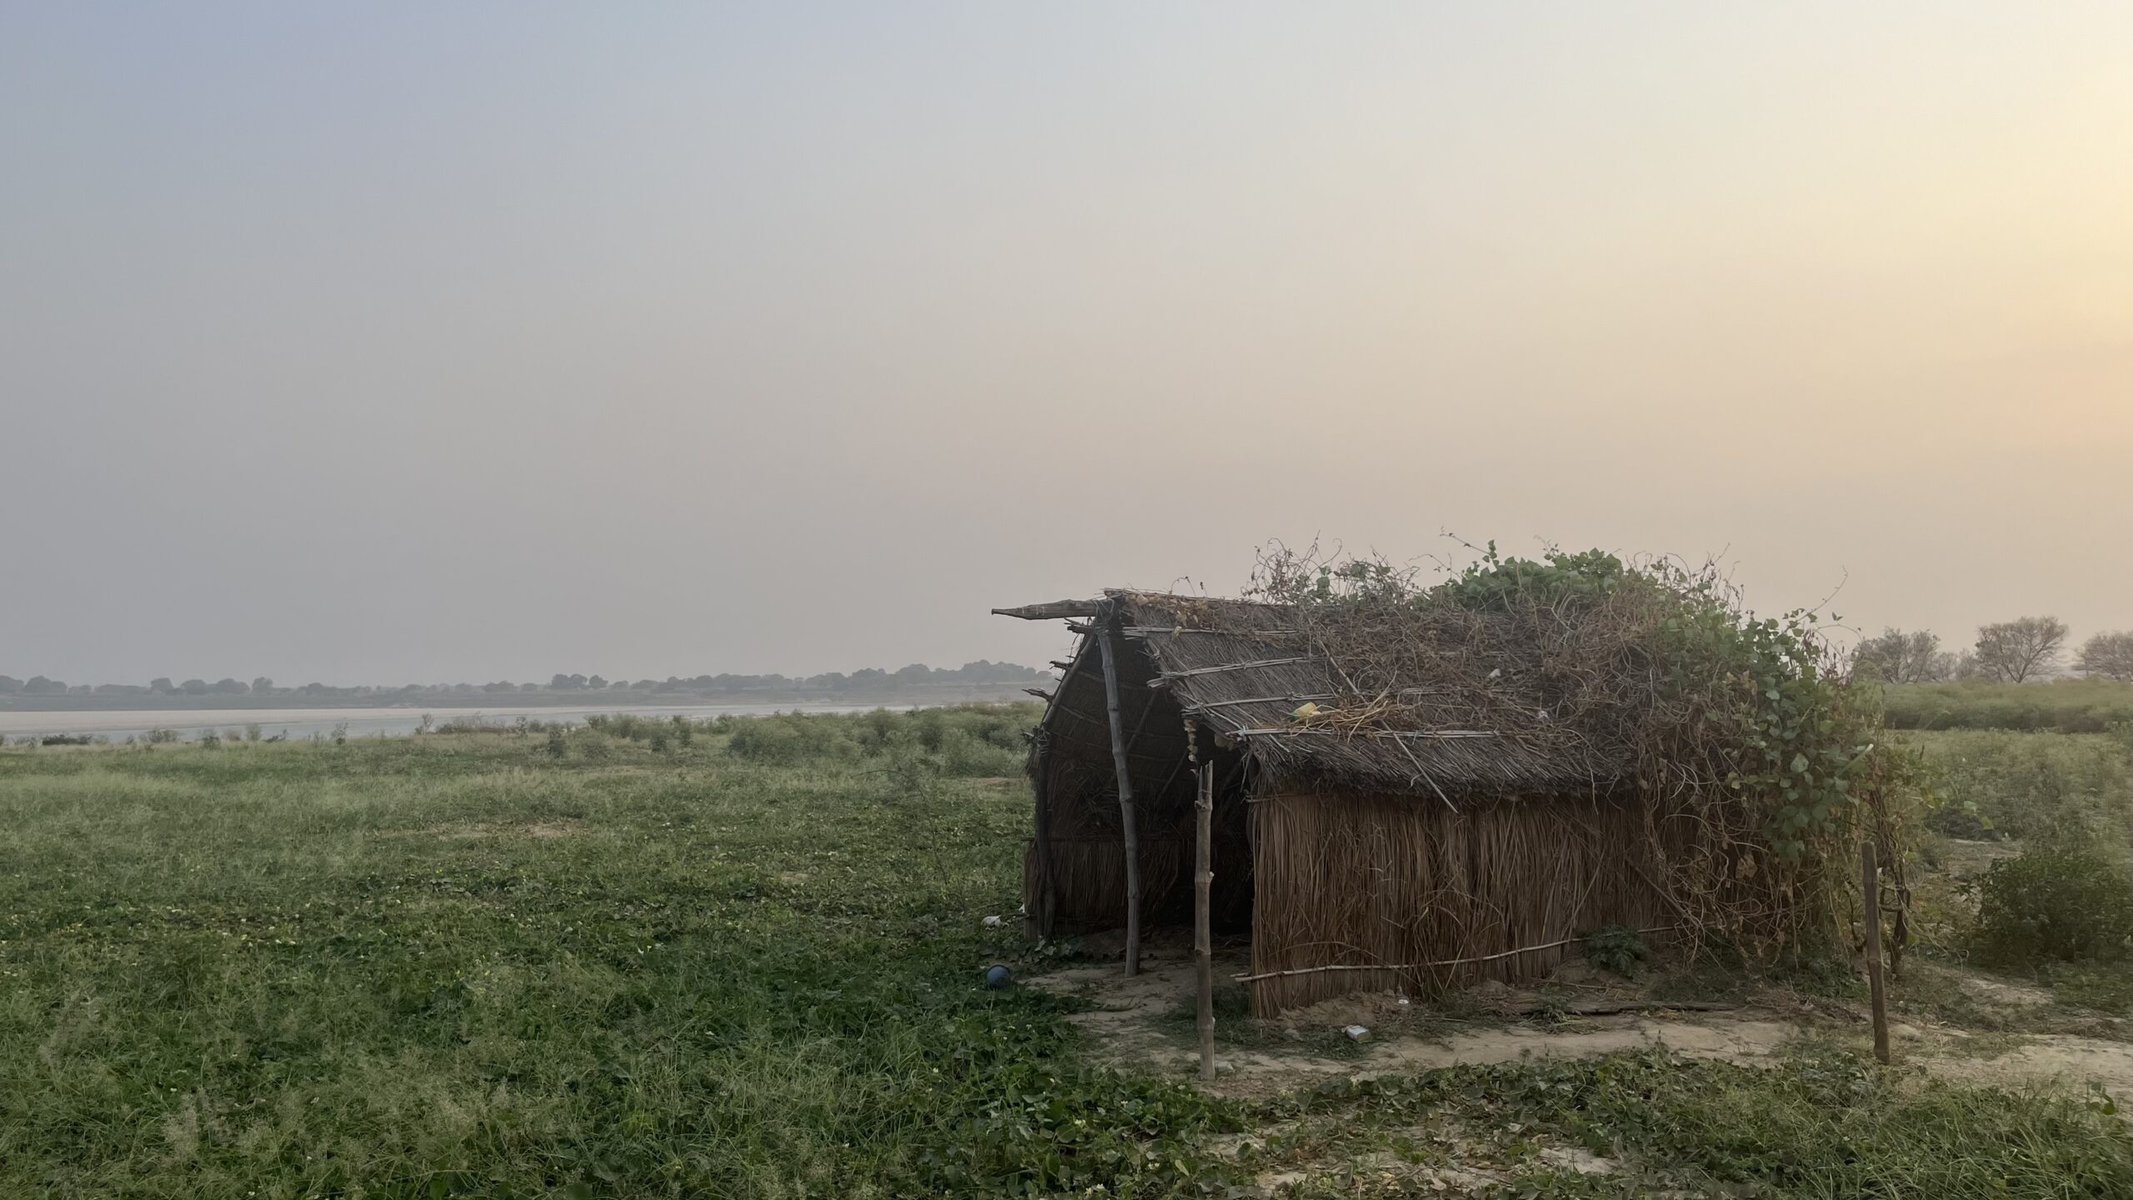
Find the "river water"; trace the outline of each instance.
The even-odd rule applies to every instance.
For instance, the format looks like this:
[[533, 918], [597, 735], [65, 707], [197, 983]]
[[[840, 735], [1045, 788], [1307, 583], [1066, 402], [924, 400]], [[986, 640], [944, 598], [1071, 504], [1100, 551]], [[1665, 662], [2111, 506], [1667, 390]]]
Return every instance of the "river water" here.
[[347, 737], [398, 736], [415, 733], [426, 712], [436, 722], [475, 719], [506, 726], [523, 717], [529, 720], [579, 722], [594, 714], [631, 714], [656, 717], [683, 715], [700, 721], [723, 715], [759, 715], [777, 712], [845, 713], [872, 711], [881, 705], [845, 706], [789, 703], [781, 705], [619, 706], [508, 706], [477, 710], [445, 708], [333, 708], [44, 712], [0, 711], [0, 735], [11, 740], [28, 736], [89, 735], [120, 743], [158, 729], [175, 730], [181, 739], [192, 740], [211, 730], [226, 735], [257, 724], [263, 737], [285, 735], [290, 741], [332, 735], [343, 726]]

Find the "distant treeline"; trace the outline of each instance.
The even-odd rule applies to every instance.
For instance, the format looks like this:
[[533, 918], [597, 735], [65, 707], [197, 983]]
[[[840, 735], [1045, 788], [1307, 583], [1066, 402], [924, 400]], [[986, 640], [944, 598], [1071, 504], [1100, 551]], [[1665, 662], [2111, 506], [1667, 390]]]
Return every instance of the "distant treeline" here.
[[980, 660], [953, 669], [914, 664], [892, 671], [875, 668], [806, 676], [720, 674], [631, 680], [581, 674], [555, 674], [546, 681], [362, 686], [338, 686], [315, 682], [284, 688], [269, 678], [172, 681], [161, 677], [144, 684], [72, 685], [40, 675], [24, 680], [0, 673], [0, 708], [33, 709], [275, 707], [425, 705], [456, 708], [505, 704], [838, 702], [1019, 697], [1021, 689], [1047, 682], [1051, 675], [1025, 666]]
[[[1930, 730], [1964, 729], [2104, 733], [2133, 726], [2133, 632], [2098, 632], [2082, 642], [2069, 665], [2065, 659], [2071, 641], [2068, 625], [2052, 616], [2030, 616], [1979, 627], [1971, 646], [1945, 650], [1938, 635], [1929, 630], [1888, 629], [1857, 644], [1849, 664], [1854, 678], [1886, 683], [1886, 721], [1892, 728]], [[2086, 679], [2062, 677], [2067, 665]]]
[[[2019, 683], [2049, 679], [2060, 673], [2070, 637], [2069, 627], [2054, 616], [2032, 616], [1979, 626], [1975, 642], [1967, 649], [1944, 650], [1939, 635], [1929, 630], [1885, 629], [1881, 634], [1862, 640], [1853, 651], [1851, 666], [1854, 676], [1900, 684], [1976, 681]], [[2093, 634], [2080, 647], [2071, 666], [2075, 672], [2094, 678], [2133, 683], [2133, 631], [2107, 631]]]

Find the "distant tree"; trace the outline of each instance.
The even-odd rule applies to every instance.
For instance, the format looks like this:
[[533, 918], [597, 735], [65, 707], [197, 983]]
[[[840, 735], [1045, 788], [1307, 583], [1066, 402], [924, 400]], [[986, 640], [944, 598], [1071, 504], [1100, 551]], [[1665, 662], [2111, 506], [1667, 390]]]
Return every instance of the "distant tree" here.
[[2081, 648], [2075, 666], [2085, 674], [2125, 682], [2133, 682], [2133, 631], [2098, 633], [2087, 640]]
[[28, 695], [49, 695], [64, 694], [68, 689], [64, 682], [36, 674], [23, 685], [22, 692]]
[[209, 685], [203, 680], [195, 678], [185, 681], [179, 685], [181, 691], [188, 695], [205, 695], [209, 690]]
[[583, 688], [587, 682], [585, 675], [567, 675], [558, 673], [553, 676], [548, 686], [554, 690], [569, 690]]
[[1046, 678], [1044, 673], [1018, 664], [993, 662], [988, 660], [977, 660], [966, 664], [955, 670], [941, 673], [969, 682], [992, 683], [1034, 681]]
[[169, 677], [158, 677], [150, 682], [149, 688], [152, 693], [159, 694], [168, 694], [176, 691], [176, 687]]
[[251, 681], [250, 690], [254, 695], [265, 695], [270, 694], [275, 690], [273, 680], [265, 676], [260, 676]]
[[249, 689], [247, 684], [234, 678], [226, 677], [209, 686], [209, 692], [220, 695], [241, 695], [247, 693]]
[[1977, 665], [1984, 677], [1997, 681], [2018, 683], [2050, 673], [2056, 665], [2068, 634], [2068, 626], [2054, 617], [2029, 617], [1980, 627], [1974, 653]]
[[585, 678], [584, 685], [589, 688], [596, 689], [605, 689], [608, 685], [608, 681], [601, 675], [595, 674]]
[[10, 695], [20, 693], [23, 689], [23, 681], [7, 675], [0, 675], [0, 695]]
[[1890, 628], [1876, 636], [1864, 640], [1853, 650], [1852, 667], [1855, 676], [1890, 683], [1934, 682], [1950, 678], [1955, 666], [1955, 656], [1941, 650], [1937, 634], [1923, 630], [1909, 632]]

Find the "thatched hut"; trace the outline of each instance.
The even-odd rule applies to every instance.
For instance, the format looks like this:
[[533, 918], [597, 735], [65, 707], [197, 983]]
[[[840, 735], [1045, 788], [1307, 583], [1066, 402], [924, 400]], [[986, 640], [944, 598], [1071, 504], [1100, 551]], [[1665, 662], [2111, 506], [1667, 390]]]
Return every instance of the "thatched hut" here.
[[[1025, 861], [1026, 910], [1035, 933], [1049, 937], [1133, 925], [1191, 921], [1195, 913], [1193, 857], [1198, 842], [1212, 871], [1201, 913], [1217, 932], [1249, 933], [1251, 1007], [1264, 1015], [1350, 991], [1426, 987], [1476, 979], [1531, 980], [1552, 970], [1592, 930], [1622, 925], [1661, 939], [1677, 922], [1660, 881], [1669, 845], [1695, 836], [1691, 822], [1651, 811], [1626, 756], [1584, 735], [1591, 717], [1549, 710], [1584, 703], [1551, 680], [1544, 648], [1483, 612], [1399, 615], [1400, 666], [1365, 689], [1353, 685], [1292, 606], [1113, 590], [1101, 598], [994, 611], [1027, 619], [1066, 618], [1081, 638], [1033, 736], [1034, 832]], [[1323, 719], [1354, 711], [1368, 693], [1387, 698], [1375, 720]], [[1203, 788], [1211, 802], [1203, 824], [1194, 818]]]

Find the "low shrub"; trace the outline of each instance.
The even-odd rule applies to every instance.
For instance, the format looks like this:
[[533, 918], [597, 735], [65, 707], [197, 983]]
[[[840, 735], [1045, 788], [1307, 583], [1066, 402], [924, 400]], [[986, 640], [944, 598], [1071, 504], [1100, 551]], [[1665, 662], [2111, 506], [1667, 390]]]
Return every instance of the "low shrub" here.
[[645, 744], [655, 752], [666, 753], [676, 746], [684, 748], [692, 745], [697, 726], [689, 718], [680, 714], [663, 717], [626, 713], [603, 714], [597, 713], [585, 717], [585, 727], [593, 732], [615, 739]]
[[1583, 943], [1586, 960], [1593, 967], [1627, 978], [1635, 975], [1639, 967], [1648, 957], [1649, 951], [1643, 936], [1637, 930], [1622, 926], [1607, 926], [1587, 936]]
[[882, 709], [853, 715], [786, 713], [760, 717], [720, 718], [712, 729], [729, 733], [728, 752], [736, 758], [772, 765], [795, 765], [808, 762], [882, 760], [901, 778], [946, 776], [966, 778], [1020, 775], [1026, 756], [1025, 736], [1038, 715], [1034, 705], [967, 705], [902, 711]]
[[1979, 959], [1996, 966], [2027, 967], [2047, 962], [2098, 962], [2122, 959], [2133, 946], [2133, 879], [2122, 865], [2097, 853], [2034, 851], [1992, 863], [1977, 885], [1979, 905], [1975, 934]]
[[488, 721], [482, 714], [476, 713], [470, 715], [453, 717], [434, 725], [430, 732], [441, 735], [523, 732], [509, 723]]
[[861, 748], [851, 735], [846, 720], [832, 715], [785, 713], [734, 721], [727, 749], [733, 757], [768, 765], [796, 765], [827, 760], [848, 761], [858, 756]]

